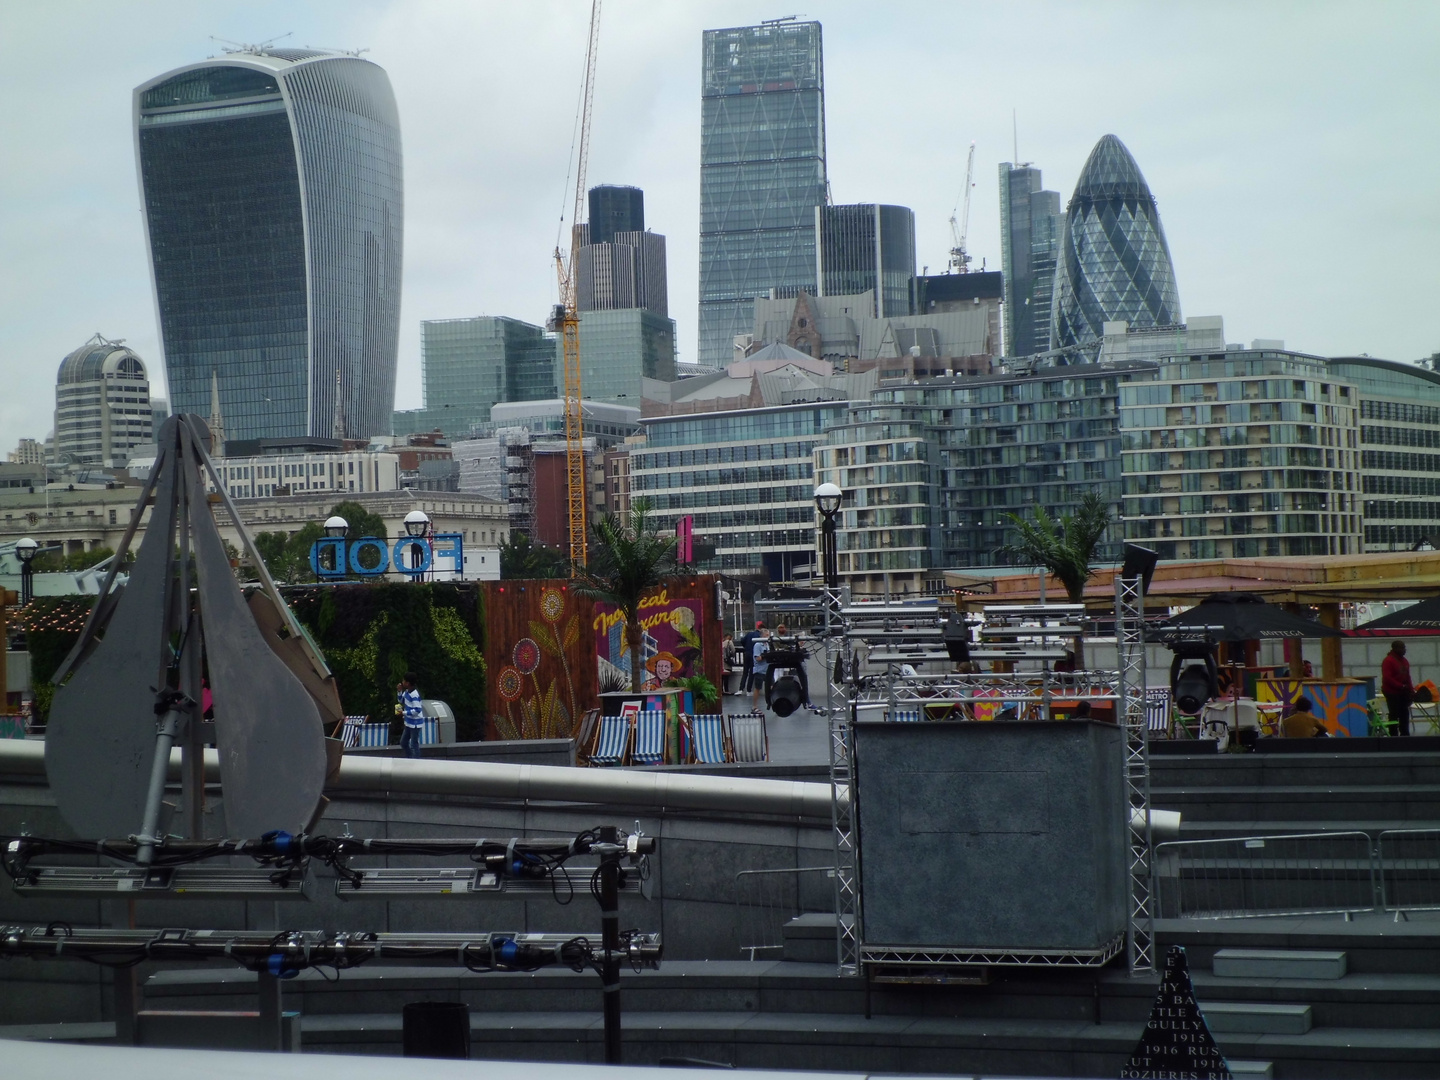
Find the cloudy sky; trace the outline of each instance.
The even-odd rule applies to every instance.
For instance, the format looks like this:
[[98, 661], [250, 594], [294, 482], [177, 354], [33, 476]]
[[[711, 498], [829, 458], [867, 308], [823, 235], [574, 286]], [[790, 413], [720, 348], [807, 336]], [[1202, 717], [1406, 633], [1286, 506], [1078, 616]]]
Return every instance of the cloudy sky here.
[[[916, 210], [920, 263], [943, 267], [969, 141], [978, 143], [969, 248], [999, 268], [996, 163], [1012, 159], [1012, 111], [1018, 118], [1018, 150], [1066, 200], [1094, 141], [1112, 131], [1131, 149], [1156, 195], [1173, 254], [1184, 313], [1224, 315], [1228, 341], [1273, 336], [1300, 350], [1412, 360], [1440, 350], [1440, 124], [1440, 4], [1393, 2], [998, 3], [811, 0], [801, 13], [824, 24], [829, 179], [836, 202], [891, 201]], [[282, 44], [357, 49], [387, 69], [401, 110], [406, 172], [405, 271], [397, 407], [421, 405], [419, 321], [491, 313], [541, 322], [556, 292], [550, 258], [562, 208], [589, 4], [579, 0], [47, 0], [0, 0], [0, 373], [0, 452], [51, 430], [54, 375], [61, 358], [96, 331], [128, 341], [163, 383], [152, 292], [146, 265], [130, 126], [132, 87], [166, 70], [217, 53], [220, 38], [252, 43], [289, 32]], [[700, 37], [702, 29], [746, 24], [796, 11], [750, 0], [605, 0], [589, 179], [643, 187], [649, 227], [668, 236], [671, 306], [683, 360], [694, 359], [697, 277]]]

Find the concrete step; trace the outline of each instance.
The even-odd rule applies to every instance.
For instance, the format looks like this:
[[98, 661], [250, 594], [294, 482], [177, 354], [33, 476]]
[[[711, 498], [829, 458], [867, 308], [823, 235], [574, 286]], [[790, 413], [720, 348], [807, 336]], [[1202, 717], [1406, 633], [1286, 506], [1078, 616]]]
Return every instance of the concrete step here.
[[1302, 1035], [1310, 1031], [1312, 1024], [1311, 1006], [1298, 1004], [1278, 1004], [1255, 1002], [1200, 1002], [1199, 1006], [1212, 1033], [1235, 1033], [1281, 1035]]
[[1418, 824], [1440, 819], [1440, 784], [1294, 785], [1259, 787], [1248, 785], [1173, 787], [1152, 784], [1151, 799], [1154, 808], [1179, 811], [1185, 820], [1257, 822], [1282, 818], [1304, 821], [1346, 821], [1393, 818]]
[[805, 913], [791, 919], [782, 927], [783, 945], [783, 960], [791, 962], [818, 963], [833, 963], [837, 961], [837, 943], [836, 916], [832, 913]]
[[1213, 975], [1234, 978], [1257, 979], [1285, 978], [1294, 979], [1340, 979], [1347, 973], [1347, 957], [1345, 951], [1299, 950], [1275, 950], [1233, 948], [1217, 950], [1212, 961]]
[[1231, 1059], [1227, 1063], [1231, 1073], [1235, 1080], [1269, 1080], [1274, 1076], [1273, 1063], [1268, 1061]]

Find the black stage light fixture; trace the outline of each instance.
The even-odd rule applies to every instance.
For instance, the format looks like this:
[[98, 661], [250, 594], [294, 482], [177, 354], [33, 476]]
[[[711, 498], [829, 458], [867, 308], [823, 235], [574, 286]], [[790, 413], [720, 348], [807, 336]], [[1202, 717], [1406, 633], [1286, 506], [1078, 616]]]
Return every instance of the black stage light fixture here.
[[950, 660], [958, 664], [970, 661], [969, 645], [970, 647], [969, 631], [962, 617], [957, 612], [951, 614], [944, 625], [942, 638]]
[[1201, 712], [1207, 702], [1218, 695], [1218, 672], [1211, 643], [1207, 641], [1171, 642], [1170, 647], [1174, 655], [1171, 666], [1171, 691], [1177, 708], [1183, 715], [1196, 716]]
[[1124, 558], [1120, 577], [1129, 579], [1140, 578], [1142, 583], [1142, 593], [1148, 594], [1154, 570], [1159, 560], [1158, 552], [1139, 545], [1128, 543], [1124, 545]]
[[782, 676], [771, 684], [769, 706], [779, 717], [787, 717], [796, 711], [803, 703], [803, 691], [798, 679], [790, 673]]

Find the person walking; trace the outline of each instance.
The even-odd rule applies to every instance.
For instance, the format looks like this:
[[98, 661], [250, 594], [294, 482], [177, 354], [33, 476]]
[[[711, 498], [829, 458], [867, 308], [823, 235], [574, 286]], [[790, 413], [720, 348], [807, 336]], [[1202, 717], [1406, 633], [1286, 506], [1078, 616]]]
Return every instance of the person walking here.
[[1414, 689], [1405, 644], [1398, 641], [1392, 644], [1390, 652], [1384, 659], [1381, 666], [1381, 690], [1386, 701], [1389, 718], [1396, 723], [1398, 735], [1409, 736], [1410, 705], [1414, 697]]
[[416, 675], [408, 671], [397, 687], [397, 699], [402, 715], [404, 729], [401, 739], [401, 747], [408, 758], [421, 758], [420, 745], [424, 722], [424, 716], [421, 696], [416, 684]]
[[769, 631], [762, 622], [757, 624], [757, 636], [751, 646], [751, 675], [752, 711], [758, 711], [762, 695], [766, 695], [769, 669], [768, 655], [771, 644]]

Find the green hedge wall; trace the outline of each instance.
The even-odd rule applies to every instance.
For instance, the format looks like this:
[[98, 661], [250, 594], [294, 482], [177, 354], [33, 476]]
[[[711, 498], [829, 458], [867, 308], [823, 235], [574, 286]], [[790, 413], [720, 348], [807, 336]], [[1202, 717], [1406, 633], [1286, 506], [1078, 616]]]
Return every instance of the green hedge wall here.
[[486, 701], [486, 671], [484, 659], [484, 606], [478, 586], [471, 583], [369, 583], [328, 587], [299, 587], [284, 590], [288, 604], [314, 637], [335, 676], [345, 714], [394, 721], [397, 682], [408, 671], [415, 671], [422, 696], [446, 701], [456, 715], [458, 740], [481, 739]]

